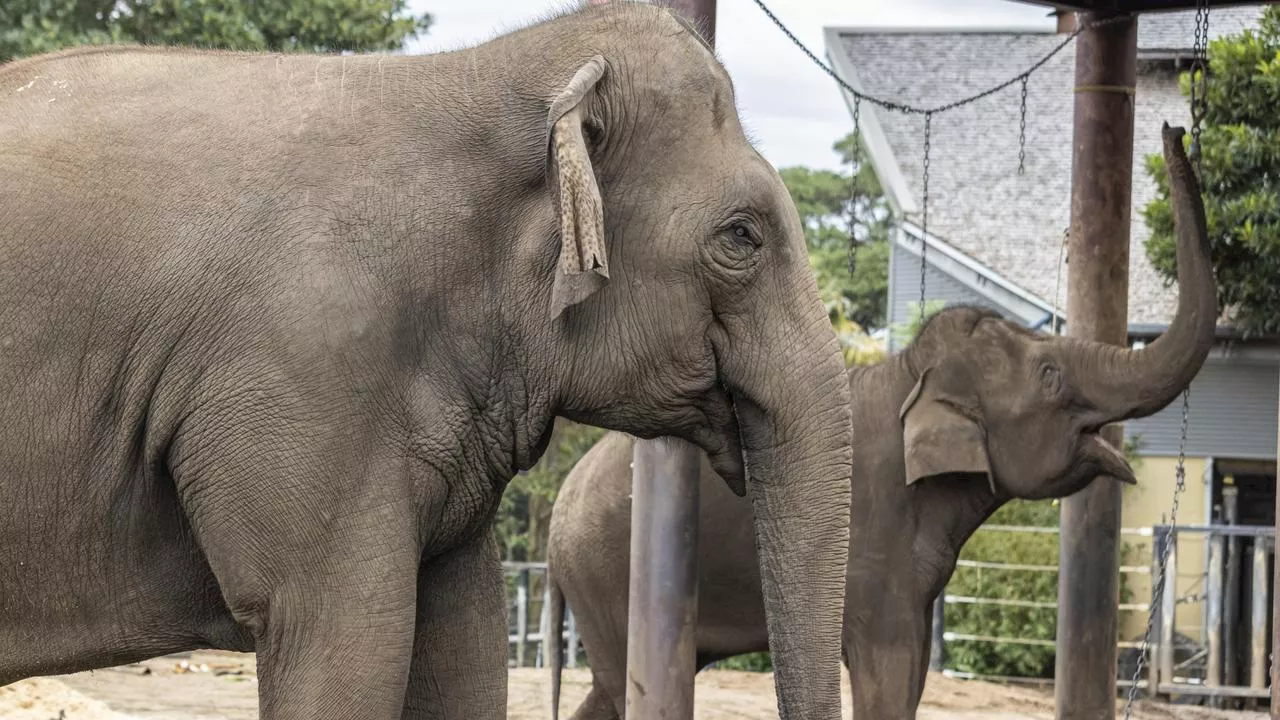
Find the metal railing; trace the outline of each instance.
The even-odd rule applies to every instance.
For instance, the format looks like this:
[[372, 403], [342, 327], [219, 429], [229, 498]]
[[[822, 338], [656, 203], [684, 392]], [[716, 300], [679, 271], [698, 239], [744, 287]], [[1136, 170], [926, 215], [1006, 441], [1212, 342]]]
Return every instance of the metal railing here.
[[[1121, 565], [1120, 574], [1149, 575], [1153, 593], [1161, 571], [1155, 560], [1165, 542], [1172, 542], [1166, 571], [1172, 579], [1179, 577], [1177, 542], [1179, 536], [1203, 536], [1208, 550], [1204, 568], [1189, 575], [1203, 580], [1204, 590], [1198, 594], [1180, 593], [1177, 582], [1166, 582], [1162, 597], [1155, 599], [1155, 624], [1147, 661], [1148, 675], [1136, 683], [1150, 695], [1227, 697], [1261, 699], [1269, 697], [1269, 674], [1268, 619], [1270, 615], [1272, 584], [1270, 569], [1276, 552], [1274, 527], [1230, 525], [1159, 525], [1149, 528], [1121, 528], [1122, 535], [1152, 538], [1152, 566]], [[945, 643], [959, 641], [1053, 647], [1054, 640], [951, 632], [935, 619], [932, 642], [942, 650], [934, 656], [933, 668], [955, 678], [1052, 685], [1052, 679], [987, 675], [944, 669]], [[944, 591], [933, 616], [939, 620], [946, 605], [982, 605], [1013, 608], [1056, 609], [1057, 602], [952, 594]], [[1198, 602], [1205, 604], [1202, 646], [1177, 647], [1176, 606]], [[956, 567], [1035, 573], [1058, 573], [1056, 565], [959, 560]], [[979, 532], [1058, 534], [1058, 528], [986, 525]], [[1152, 602], [1119, 603], [1120, 612], [1152, 613]], [[1245, 627], [1249, 630], [1247, 661], [1242, 663], [1238, 646]], [[1117, 652], [1141, 650], [1141, 642], [1116, 640]], [[1251, 572], [1248, 599], [1240, 597], [1241, 573]], [[1134, 683], [1122, 669], [1117, 685], [1126, 688]], [[1251, 540], [1247, 571], [1244, 543]], [[1179, 652], [1187, 657], [1177, 660]]]
[[[1180, 592], [1177, 581], [1165, 583], [1163, 595], [1157, 599], [1155, 626], [1147, 662], [1148, 676], [1137, 683], [1148, 695], [1267, 699], [1270, 655], [1268, 625], [1270, 615], [1275, 539], [1274, 527], [1231, 525], [1159, 525], [1148, 528], [1124, 528], [1120, 534], [1152, 539], [1151, 558], [1158, 558], [1163, 543], [1172, 542], [1166, 570], [1172, 579], [1179, 577], [1178, 538], [1204, 537], [1208, 550], [1204, 568], [1180, 576], [1202, 579], [1205, 588], [1199, 593]], [[503, 562], [508, 588], [510, 667], [545, 666], [544, 638], [549, 630], [549, 587], [546, 581], [547, 565], [543, 562]], [[1054, 640], [953, 632], [935, 620], [933, 631], [933, 647], [942, 651], [933, 667], [952, 677], [1015, 683], [1052, 685], [1052, 679], [978, 674], [940, 668], [947, 642], [959, 641], [1053, 647]], [[940, 604], [1056, 610], [1057, 602], [954, 594], [945, 591], [938, 599]], [[1190, 640], [1177, 647], [1176, 607], [1187, 603], [1203, 603], [1205, 620], [1199, 646]], [[956, 567], [1037, 573], [1058, 573], [1058, 566], [961, 559]], [[572, 611], [567, 607], [563, 632], [566, 666], [576, 668], [579, 658], [578, 635]], [[1057, 534], [1057, 528], [986, 525], [979, 532]], [[1121, 574], [1150, 575], [1152, 592], [1157, 587], [1160, 569], [1153, 560], [1152, 565], [1120, 565]], [[1150, 613], [1151, 602], [1119, 603], [1120, 612]], [[1238, 648], [1246, 617], [1248, 621], [1248, 660], [1240, 664]], [[1116, 640], [1117, 651], [1139, 651], [1141, 642]], [[1248, 599], [1240, 597], [1241, 573], [1251, 572]], [[1116, 684], [1124, 689], [1133, 683], [1123, 668]], [[1246, 566], [1246, 541], [1250, 544]]]
[[[507, 598], [509, 639], [508, 667], [543, 667], [546, 661], [544, 638], [549, 634], [550, 612], [549, 585], [547, 581], [547, 564], [543, 562], [504, 562], [503, 566], [508, 592]], [[566, 607], [564, 624], [561, 633], [562, 647], [566, 648], [565, 665], [570, 668], [578, 667], [578, 638], [575, 619], [571, 610]], [[536, 631], [531, 631], [530, 623], [535, 607], [537, 620]]]

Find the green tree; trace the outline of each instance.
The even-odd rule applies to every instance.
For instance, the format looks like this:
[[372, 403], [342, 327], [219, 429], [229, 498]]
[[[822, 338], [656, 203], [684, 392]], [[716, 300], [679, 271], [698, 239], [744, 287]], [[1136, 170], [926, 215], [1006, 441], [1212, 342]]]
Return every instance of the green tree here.
[[342, 51], [383, 51], [401, 48], [405, 40], [428, 30], [432, 17], [407, 13], [407, 0], [6, 0], [0, 4], [0, 61], [86, 44], [121, 42], [244, 50], [333, 52]]
[[518, 475], [509, 483], [502, 497], [494, 528], [505, 561], [545, 561], [548, 527], [552, 505], [565, 478], [571, 469], [605, 432], [599, 428], [557, 419], [546, 451], [536, 464], [526, 472]]
[[[1280, 113], [1275, 112], [1280, 106], [1280, 7], [1265, 8], [1258, 29], [1216, 39], [1208, 47], [1209, 64], [1207, 102], [1201, 137], [1204, 197], [1212, 256], [1218, 281], [1220, 304], [1231, 313], [1233, 324], [1248, 335], [1280, 333], [1280, 231]], [[1158, 186], [1158, 196], [1145, 208], [1144, 217], [1151, 232], [1146, 248], [1152, 262], [1170, 284], [1176, 280], [1172, 211], [1162, 155], [1156, 154], [1147, 157], [1145, 167]], [[1190, 95], [1190, 76], [1183, 72], [1181, 82], [1184, 95]]]
[[[890, 214], [877, 178], [851, 134], [834, 143], [833, 148], [850, 171], [837, 172], [794, 166], [781, 169], [780, 174], [792, 197], [803, 225], [812, 264], [817, 276], [820, 292], [836, 327], [847, 321], [867, 331], [883, 328], [887, 300]], [[851, 235], [855, 240], [854, 269], [850, 273], [849, 252]]]

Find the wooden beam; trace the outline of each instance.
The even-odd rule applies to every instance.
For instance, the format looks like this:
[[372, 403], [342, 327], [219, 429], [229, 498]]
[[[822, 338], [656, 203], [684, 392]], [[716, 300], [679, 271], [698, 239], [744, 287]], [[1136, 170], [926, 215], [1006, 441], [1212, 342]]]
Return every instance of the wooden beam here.
[[[1130, 16], [1120, 21], [1083, 30], [1076, 42], [1072, 188], [1067, 315], [1070, 336], [1118, 345], [1126, 344], [1129, 259], [1137, 40], [1137, 19]], [[1115, 720], [1119, 529], [1121, 514], [1120, 484], [1111, 477], [1101, 477], [1062, 503], [1055, 695], [1057, 720]], [[1118, 449], [1123, 441], [1119, 425], [1104, 428], [1102, 435]], [[1105, 16], [1087, 12], [1078, 19], [1086, 27]]]

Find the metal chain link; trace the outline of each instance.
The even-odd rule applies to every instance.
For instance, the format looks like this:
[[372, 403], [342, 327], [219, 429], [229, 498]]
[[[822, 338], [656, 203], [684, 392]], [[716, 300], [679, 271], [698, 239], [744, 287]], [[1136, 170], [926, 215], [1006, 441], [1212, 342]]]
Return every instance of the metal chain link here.
[[1070, 238], [1070, 226], [1064, 230], [1064, 231], [1059, 251], [1052, 309], [1051, 327], [1053, 336], [1060, 334], [1060, 327], [1059, 320], [1060, 314], [1059, 310], [1060, 290], [1064, 257]]
[[922, 193], [923, 197], [921, 237], [920, 276], [920, 319], [922, 323], [925, 318], [926, 286], [926, 262], [928, 245], [927, 241], [929, 202], [929, 191], [932, 112], [925, 112], [923, 167], [923, 184]]
[[947, 112], [972, 103], [997, 93], [1017, 83], [1024, 77], [1037, 71], [1072, 42], [1084, 30], [1097, 28], [1131, 20], [1132, 15], [1122, 14], [1088, 23], [1081, 23], [1056, 46], [1021, 73], [987, 89], [970, 96], [932, 107], [919, 107], [875, 97], [854, 88], [804, 45], [777, 17], [761, 0], [752, 0], [783, 33], [813, 62], [828, 75], [834, 79], [840, 87], [855, 97], [863, 99], [887, 110], [909, 114], [924, 115]]
[[[1203, 172], [1201, 162], [1200, 132], [1207, 102], [1207, 86], [1208, 0], [1197, 0], [1194, 45], [1195, 58], [1192, 68], [1191, 85], [1192, 139], [1189, 158], [1195, 165], [1197, 177], [1203, 188]], [[1132, 681], [1126, 699], [1123, 715], [1124, 720], [1131, 720], [1132, 707], [1137, 695], [1138, 683], [1147, 660], [1153, 634], [1157, 603], [1161, 603], [1168, 578], [1167, 565], [1168, 557], [1177, 535], [1170, 531], [1160, 552], [1159, 563], [1160, 572], [1152, 597], [1152, 602]], [[1180, 498], [1185, 488], [1185, 463], [1189, 421], [1189, 403], [1190, 387], [1182, 392], [1182, 412], [1179, 450], [1175, 472], [1176, 483], [1168, 525], [1176, 528]]]
[[860, 112], [861, 98], [855, 96], [853, 106], [853, 151], [850, 160], [851, 169], [850, 188], [851, 192], [848, 225], [848, 268], [851, 278], [856, 270], [856, 258], [857, 240], [856, 233], [858, 186], [858, 177], [861, 167], [860, 118]]
[[1026, 129], [1027, 109], [1028, 87], [1029, 74], [1024, 74], [1021, 79], [1020, 118], [1019, 143], [1019, 150], [1018, 175], [1023, 175], [1025, 168], [1026, 144]]
[[[1159, 554], [1159, 563], [1160, 572], [1152, 594], [1151, 606], [1135, 669], [1127, 695], [1123, 713], [1123, 720], [1131, 720], [1132, 708], [1137, 696], [1138, 684], [1146, 664], [1146, 659], [1149, 652], [1156, 614], [1155, 609], [1162, 601], [1168, 576], [1167, 569], [1168, 556], [1176, 539], [1175, 533], [1169, 532]], [[1181, 436], [1175, 475], [1176, 482], [1172, 506], [1167, 525], [1172, 528], [1176, 526], [1181, 494], [1185, 489], [1185, 463], [1189, 418], [1189, 387], [1183, 390], [1182, 403]]]
[[1208, 0], [1196, 0], [1196, 10], [1194, 48], [1190, 79], [1190, 90], [1192, 125], [1189, 158], [1195, 167], [1198, 178], [1203, 185], [1201, 125], [1207, 110], [1207, 76], [1208, 72], [1207, 49], [1209, 31]]

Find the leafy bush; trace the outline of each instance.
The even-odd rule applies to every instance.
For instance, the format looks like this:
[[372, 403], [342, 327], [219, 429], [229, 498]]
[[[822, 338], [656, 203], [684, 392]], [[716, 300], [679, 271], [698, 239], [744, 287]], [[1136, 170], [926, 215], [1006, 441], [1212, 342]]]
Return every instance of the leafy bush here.
[[[945, 629], [961, 634], [1054, 641], [1056, 629], [1055, 608], [1029, 608], [991, 605], [947, 604], [945, 611]], [[1054, 647], [971, 641], [949, 641], [945, 647], [947, 668], [973, 673], [1033, 677], [1052, 677], [1054, 665]], [[947, 595], [1009, 599], [1053, 603], [1057, 594], [1057, 577], [1056, 573], [958, 567], [946, 590]], [[1057, 534], [977, 532], [966, 544], [960, 554], [961, 559], [1034, 565], [1057, 565], [1060, 539]], [[992, 524], [1058, 527], [1059, 515], [1056, 501], [1012, 501], [997, 511], [988, 521]]]
[[552, 505], [565, 478], [572, 468], [606, 432], [602, 429], [561, 419], [556, 421], [551, 440], [545, 453], [535, 465], [527, 471], [516, 476], [508, 485], [502, 497], [494, 528], [505, 561], [539, 561], [545, 559], [547, 534]]

